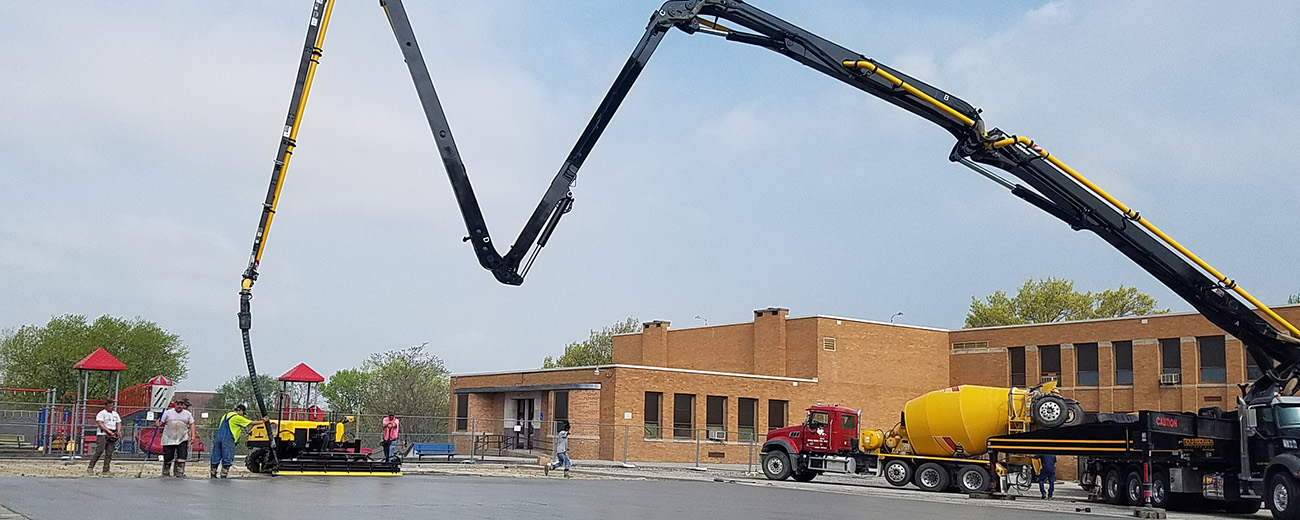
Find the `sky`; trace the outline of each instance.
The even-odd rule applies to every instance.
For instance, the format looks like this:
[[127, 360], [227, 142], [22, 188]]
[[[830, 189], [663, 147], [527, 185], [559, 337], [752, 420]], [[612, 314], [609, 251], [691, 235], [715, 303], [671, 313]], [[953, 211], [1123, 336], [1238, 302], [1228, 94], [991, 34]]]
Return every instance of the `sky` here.
[[[752, 321], [752, 310], [784, 306], [793, 316], [830, 315], [931, 327], [960, 329], [972, 298], [1016, 289], [1028, 278], [1067, 277], [1083, 292], [1133, 285], [1176, 312], [1192, 308], [1093, 234], [1077, 232], [947, 158], [953, 137], [920, 118], [771, 52], [701, 34], [669, 33], [578, 175], [574, 205], [520, 287], [503, 286], [482, 268], [461, 238], [466, 232], [411, 81], [383, 12], [373, 1], [338, 1], [255, 287], [252, 340], [259, 371], [277, 375], [304, 361], [323, 374], [357, 366], [372, 353], [424, 344], [455, 373], [534, 368], [589, 332], [625, 319], [666, 320], [676, 329]], [[145, 318], [180, 336], [191, 352], [185, 390], [209, 390], [245, 371], [237, 320], [239, 280], [247, 262], [292, 88], [311, 1], [4, 3], [0, 10], [0, 330], [39, 324], [64, 314]], [[1300, 70], [1300, 4], [1126, 1], [903, 2], [754, 0], [755, 6], [980, 106], [987, 125], [1032, 138], [1272, 306], [1300, 292], [1297, 164]], [[640, 37], [657, 3], [628, 2], [429, 1], [406, 6], [494, 239], [502, 247], [511, 243]]]

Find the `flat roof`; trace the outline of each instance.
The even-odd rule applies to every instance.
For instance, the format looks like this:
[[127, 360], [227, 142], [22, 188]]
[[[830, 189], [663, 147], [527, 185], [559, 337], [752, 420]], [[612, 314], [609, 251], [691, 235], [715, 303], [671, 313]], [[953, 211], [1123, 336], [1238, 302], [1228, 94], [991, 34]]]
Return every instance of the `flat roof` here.
[[622, 364], [610, 364], [608, 365], [597, 365], [578, 367], [569, 367], [546, 369], [538, 369], [451, 374], [451, 377], [463, 377], [507, 375], [575, 370], [591, 370], [617, 368], [685, 373], [708, 375], [714, 375], [745, 378], [817, 383], [818, 378], [800, 378], [751, 374], [686, 369]]
[[602, 387], [600, 383], [572, 383], [570, 384], [553, 384], [531, 385], [484, 387], [457, 388], [452, 392], [458, 394], [467, 393], [492, 393], [515, 392], [549, 391], [554, 390], [598, 390]]

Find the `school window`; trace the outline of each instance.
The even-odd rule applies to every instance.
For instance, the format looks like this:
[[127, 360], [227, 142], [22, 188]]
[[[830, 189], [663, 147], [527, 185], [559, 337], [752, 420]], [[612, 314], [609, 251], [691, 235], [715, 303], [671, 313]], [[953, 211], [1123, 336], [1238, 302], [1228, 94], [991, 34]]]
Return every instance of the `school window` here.
[[645, 392], [644, 421], [644, 437], [647, 439], [656, 439], [661, 438], [661, 415], [662, 393], [658, 392]]
[[1076, 357], [1077, 376], [1076, 385], [1081, 386], [1096, 386], [1099, 384], [1098, 357], [1098, 347], [1097, 343], [1081, 343], [1074, 345], [1074, 350]]
[[1038, 347], [1040, 363], [1040, 383], [1050, 381], [1060, 381], [1060, 345], [1042, 345]]
[[461, 394], [457, 394], [457, 405], [456, 403], [457, 414], [456, 429], [459, 431], [464, 431], [468, 429], [468, 399], [469, 395], [463, 393]]
[[1181, 374], [1181, 340], [1178, 338], [1165, 338], [1159, 340], [1161, 355], [1162, 374]]
[[555, 391], [554, 396], [554, 406], [553, 419], [556, 421], [569, 420], [569, 391]]
[[1026, 383], [1026, 373], [1025, 368], [1026, 364], [1025, 351], [1025, 347], [1009, 347], [1008, 350], [1010, 373], [1010, 386], [1022, 388], [1028, 386]]
[[1133, 385], [1132, 354], [1132, 341], [1117, 341], [1112, 343], [1112, 349], [1114, 357], [1115, 375], [1115, 385]]
[[673, 437], [679, 439], [693, 439], [694, 431], [694, 403], [695, 395], [691, 394], [674, 394], [673, 427]]
[[[706, 426], [709, 431], [725, 431], [726, 406], [727, 398], [724, 396], [706, 396]], [[712, 433], [709, 438], [712, 439]]]
[[1200, 356], [1200, 382], [1226, 382], [1226, 359], [1225, 336], [1219, 335], [1217, 336], [1204, 336], [1196, 338]]
[[768, 421], [768, 430], [771, 431], [776, 429], [785, 427], [786, 425], [788, 402], [783, 400], [769, 400]]
[[755, 430], [758, 399], [748, 398], [738, 398], [738, 439], [742, 442], [748, 442], [754, 439], [755, 435]]

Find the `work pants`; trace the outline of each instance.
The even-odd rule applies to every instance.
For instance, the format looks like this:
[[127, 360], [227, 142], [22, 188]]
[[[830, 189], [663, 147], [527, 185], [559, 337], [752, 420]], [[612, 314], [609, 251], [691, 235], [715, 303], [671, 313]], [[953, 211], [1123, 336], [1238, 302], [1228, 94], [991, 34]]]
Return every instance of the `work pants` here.
[[98, 434], [96, 444], [87, 470], [93, 470], [101, 455], [104, 458], [103, 473], [109, 473], [113, 454], [116, 445], [116, 441], [108, 439], [106, 434]]
[[233, 465], [233, 460], [235, 448], [235, 442], [233, 438], [226, 438], [222, 439], [218, 439], [214, 441], [210, 459], [210, 464], [215, 467], [219, 462], [223, 467], [228, 468]]
[[189, 441], [185, 441], [174, 445], [163, 445], [163, 455], [165, 463], [179, 459], [181, 462], [187, 460], [189, 455]]
[[[1054, 495], [1055, 471], [1042, 473], [1040, 474], [1038, 482], [1040, 490], [1040, 494], [1050, 497]], [[1044, 483], [1047, 482], [1047, 488], [1044, 492]]]

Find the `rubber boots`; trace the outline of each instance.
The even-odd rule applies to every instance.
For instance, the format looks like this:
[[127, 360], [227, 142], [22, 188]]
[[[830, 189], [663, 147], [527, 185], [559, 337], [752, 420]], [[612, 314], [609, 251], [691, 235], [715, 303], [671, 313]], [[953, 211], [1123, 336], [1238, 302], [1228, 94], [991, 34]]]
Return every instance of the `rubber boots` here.
[[230, 468], [229, 466], [223, 466], [220, 473], [220, 478], [224, 479], [229, 477], [228, 476]]
[[176, 461], [175, 463], [173, 477], [184, 478], [185, 476], [185, 466], [186, 462], [182, 461]]
[[217, 473], [217, 471], [218, 465], [214, 464], [212, 464], [210, 468], [210, 478], [214, 479], [218, 478]]
[[164, 461], [162, 469], [162, 476], [167, 477], [171, 476], [171, 472], [173, 463], [170, 461]]

